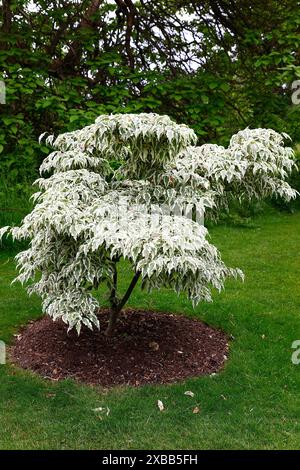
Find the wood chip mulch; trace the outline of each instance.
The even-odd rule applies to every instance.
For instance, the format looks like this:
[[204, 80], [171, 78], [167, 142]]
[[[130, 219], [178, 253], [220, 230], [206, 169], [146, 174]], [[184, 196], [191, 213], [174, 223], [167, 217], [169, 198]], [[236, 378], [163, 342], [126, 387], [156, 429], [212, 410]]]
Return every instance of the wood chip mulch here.
[[11, 360], [17, 365], [35, 372], [45, 378], [56, 380], [71, 378], [85, 383], [107, 387], [124, 385], [139, 386], [146, 384], [158, 384], [173, 383], [188, 378], [216, 372], [222, 368], [227, 358], [228, 350], [228, 337], [224, 333], [197, 320], [178, 315], [149, 311], [127, 309], [120, 316], [114, 336], [109, 338], [103, 335], [107, 322], [108, 312], [105, 308], [99, 312], [101, 330], [91, 331], [84, 327], [79, 337], [75, 331], [68, 333], [66, 325], [60, 321], [54, 322], [48, 317], [32, 322], [21, 331], [10, 350]]

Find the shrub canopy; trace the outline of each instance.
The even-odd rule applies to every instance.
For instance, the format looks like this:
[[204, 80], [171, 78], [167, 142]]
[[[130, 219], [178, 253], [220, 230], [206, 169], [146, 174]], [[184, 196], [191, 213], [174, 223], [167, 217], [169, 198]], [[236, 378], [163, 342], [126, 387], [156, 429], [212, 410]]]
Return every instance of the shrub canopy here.
[[20, 273], [16, 279], [24, 283], [30, 281], [28, 290], [41, 296], [43, 300], [43, 311], [55, 319], [60, 318], [79, 333], [82, 323], [90, 328], [100, 325], [96, 314], [100, 303], [90, 292], [103, 282], [107, 284], [112, 306], [118, 305], [116, 289], [116, 264], [122, 258], [128, 260], [134, 273], [135, 282], [141, 276], [142, 288], [151, 289], [165, 287], [174, 289], [178, 293], [185, 292], [194, 305], [202, 300], [211, 301], [211, 287], [221, 290], [227, 277], [243, 275], [239, 269], [228, 268], [223, 262], [217, 249], [207, 239], [207, 229], [195, 220], [195, 214], [216, 215], [221, 206], [233, 197], [252, 199], [278, 195], [288, 200], [296, 196], [296, 192], [284, 180], [294, 165], [292, 149], [283, 146], [285, 136], [268, 129], [243, 130], [232, 137], [228, 148], [208, 144], [197, 148], [195, 132], [186, 126], [174, 123], [169, 117], [155, 114], [118, 114], [100, 116], [95, 123], [80, 130], [46, 138], [46, 142], [55, 149], [44, 161], [40, 169], [45, 176], [35, 182], [41, 190], [34, 195], [36, 206], [19, 227], [3, 227], [0, 235], [9, 231], [15, 239], [30, 239], [30, 247], [16, 256]]

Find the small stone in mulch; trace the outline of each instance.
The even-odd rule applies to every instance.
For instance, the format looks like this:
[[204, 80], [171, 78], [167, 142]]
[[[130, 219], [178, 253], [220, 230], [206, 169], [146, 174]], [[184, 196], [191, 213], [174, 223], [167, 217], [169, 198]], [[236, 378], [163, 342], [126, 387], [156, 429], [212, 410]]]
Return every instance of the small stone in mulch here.
[[215, 373], [223, 367], [228, 353], [228, 337], [221, 331], [211, 327], [200, 321], [182, 316], [150, 311], [126, 309], [120, 316], [114, 336], [107, 338], [104, 333], [108, 320], [108, 309], [102, 309], [99, 313], [101, 329], [92, 331], [84, 327], [79, 337], [75, 331], [67, 332], [67, 326], [61, 321], [54, 322], [47, 316], [26, 326], [20, 333], [18, 339], [10, 349], [11, 361], [23, 368], [31, 370], [46, 378], [56, 380], [72, 378], [85, 383], [108, 387], [125, 385], [138, 386], [145, 384], [159, 384], [172, 383], [196, 376]]

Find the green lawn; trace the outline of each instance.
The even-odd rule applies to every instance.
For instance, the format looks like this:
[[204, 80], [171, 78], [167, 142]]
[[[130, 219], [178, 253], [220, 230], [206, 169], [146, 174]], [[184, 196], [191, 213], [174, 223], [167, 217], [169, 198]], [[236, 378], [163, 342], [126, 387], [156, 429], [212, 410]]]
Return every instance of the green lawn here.
[[[175, 312], [197, 317], [212, 325], [220, 327], [233, 336], [229, 360], [224, 371], [216, 376], [192, 379], [175, 385], [117, 389], [105, 392], [69, 381], [57, 383], [46, 381], [8, 365], [0, 367], [0, 449], [251, 449], [255, 448], [284, 449], [300, 447], [300, 366], [291, 364], [292, 341], [300, 338], [300, 295], [299, 282], [300, 252], [300, 214], [279, 214], [274, 212], [255, 220], [255, 229], [219, 226], [211, 230], [212, 240], [220, 249], [227, 264], [242, 268], [246, 276], [244, 284], [239, 281], [229, 281], [223, 293], [214, 295], [214, 303], [199, 305], [194, 312], [188, 301], [168, 291], [157, 291], [149, 295], [136, 290], [131, 300], [131, 305]], [[40, 315], [40, 303], [37, 297], [28, 298], [20, 285], [9, 285], [14, 276], [13, 252], [2, 252], [0, 259], [0, 339], [10, 342], [20, 325]], [[112, 412], [101, 420], [92, 409], [107, 405]], [[163, 400], [166, 410], [161, 414], [156, 404], [158, 399]], [[199, 415], [191, 412], [196, 403], [201, 409]], [[185, 390], [193, 390], [195, 398], [184, 395]], [[123, 266], [123, 277], [126, 282], [126, 266]]]

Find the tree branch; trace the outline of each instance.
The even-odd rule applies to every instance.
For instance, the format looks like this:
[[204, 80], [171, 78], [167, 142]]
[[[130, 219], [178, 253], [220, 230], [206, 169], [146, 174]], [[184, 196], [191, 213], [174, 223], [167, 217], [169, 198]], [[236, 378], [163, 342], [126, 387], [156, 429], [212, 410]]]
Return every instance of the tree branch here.
[[[50, 72], [54, 73], [62, 78], [69, 73], [73, 73], [74, 66], [80, 62], [82, 46], [80, 40], [76, 39], [70, 44], [68, 52], [64, 58], [53, 61], [53, 62], [50, 68]], [[89, 6], [76, 29], [76, 33], [79, 34], [84, 29], [88, 28], [92, 28], [96, 25], [93, 20], [93, 16], [95, 15], [101, 4], [104, 0], [92, 0]], [[54, 41], [59, 40], [59, 34], [57, 31]]]

